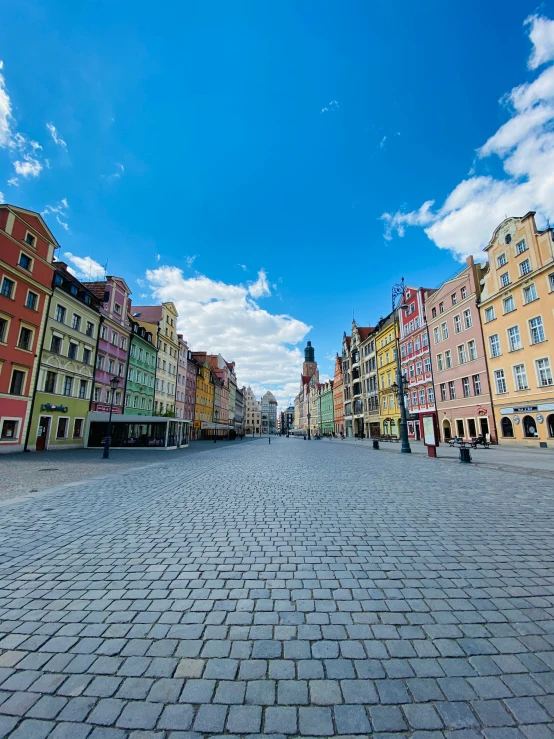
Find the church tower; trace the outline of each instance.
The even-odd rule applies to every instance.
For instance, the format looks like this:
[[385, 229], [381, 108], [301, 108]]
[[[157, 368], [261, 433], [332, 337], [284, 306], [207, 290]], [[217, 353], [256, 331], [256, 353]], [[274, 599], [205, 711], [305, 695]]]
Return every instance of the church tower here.
[[319, 374], [315, 357], [314, 349], [311, 344], [311, 341], [308, 341], [304, 351], [305, 355], [305, 360], [303, 364], [302, 371], [302, 375], [305, 377], [310, 378], [315, 375], [315, 379], [319, 382]]

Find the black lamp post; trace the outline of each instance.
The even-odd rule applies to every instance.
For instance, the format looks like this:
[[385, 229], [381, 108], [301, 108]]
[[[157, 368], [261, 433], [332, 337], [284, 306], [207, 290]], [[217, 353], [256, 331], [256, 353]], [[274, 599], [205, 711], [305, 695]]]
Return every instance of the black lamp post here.
[[109, 420], [108, 425], [108, 429], [107, 434], [105, 438], [104, 443], [103, 459], [108, 459], [111, 439], [111, 432], [112, 416], [114, 396], [115, 391], [119, 385], [120, 379], [118, 376], [113, 376], [110, 382], [111, 391]]
[[396, 328], [396, 314], [398, 310], [405, 310], [408, 306], [402, 305], [405, 292], [404, 277], [401, 282], [394, 285], [392, 289], [392, 309], [394, 325], [396, 354], [396, 381], [392, 387], [393, 391], [397, 394], [401, 417], [400, 423], [401, 445], [401, 453], [411, 453], [411, 448], [409, 442], [408, 435], [406, 411], [404, 395], [404, 379], [402, 375], [400, 354], [399, 339]]
[[307, 439], [311, 441], [310, 425], [310, 421], [311, 417], [310, 412], [310, 402], [309, 393], [308, 395], [308, 409], [307, 416], [308, 430]]

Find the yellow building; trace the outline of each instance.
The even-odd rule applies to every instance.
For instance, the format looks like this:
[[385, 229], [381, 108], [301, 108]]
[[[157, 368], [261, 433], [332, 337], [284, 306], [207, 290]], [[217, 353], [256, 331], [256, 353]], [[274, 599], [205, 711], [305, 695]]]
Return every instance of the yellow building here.
[[375, 329], [375, 342], [379, 392], [379, 419], [381, 434], [400, 437], [400, 412], [397, 397], [392, 386], [396, 383], [397, 361], [397, 347], [396, 342], [398, 327], [395, 315], [391, 313], [385, 318], [380, 320]]
[[192, 352], [193, 357], [198, 364], [198, 372], [196, 384], [195, 411], [194, 425], [197, 432], [198, 438], [203, 438], [210, 429], [213, 428], [214, 414], [215, 387], [214, 378], [206, 352]]
[[554, 387], [553, 383], [554, 339], [554, 253], [552, 228], [538, 232], [533, 211], [520, 218], [507, 218], [496, 230], [486, 250], [489, 260], [489, 270], [484, 279], [484, 288], [481, 295], [480, 310], [494, 411], [500, 444], [521, 443], [533, 446], [554, 444]]

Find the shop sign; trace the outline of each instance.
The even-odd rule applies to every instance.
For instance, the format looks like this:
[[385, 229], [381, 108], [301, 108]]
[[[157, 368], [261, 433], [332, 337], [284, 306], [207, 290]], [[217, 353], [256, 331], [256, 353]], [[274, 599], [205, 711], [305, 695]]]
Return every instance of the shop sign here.
[[54, 405], [49, 403], [45, 403], [40, 406], [40, 412], [46, 411], [53, 412], [68, 412], [68, 407], [61, 405]]
[[479, 416], [483, 416], [488, 415], [488, 411], [486, 408], [482, 407], [477, 407], [477, 412]]
[[[96, 411], [109, 413], [110, 411], [110, 405], [98, 404], [97, 403], [96, 410], [98, 410]], [[118, 407], [113, 407], [112, 412], [114, 414], [120, 414], [122, 410]]]

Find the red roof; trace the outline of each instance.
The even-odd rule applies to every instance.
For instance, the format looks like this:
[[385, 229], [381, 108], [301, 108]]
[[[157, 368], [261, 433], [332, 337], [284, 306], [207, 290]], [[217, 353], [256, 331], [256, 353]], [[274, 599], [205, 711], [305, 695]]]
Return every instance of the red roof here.
[[137, 319], [152, 323], [159, 323], [162, 319], [162, 306], [137, 306], [133, 305], [131, 308], [131, 315]]
[[373, 332], [374, 328], [372, 327], [358, 327], [358, 331], [361, 339], [364, 340]]

